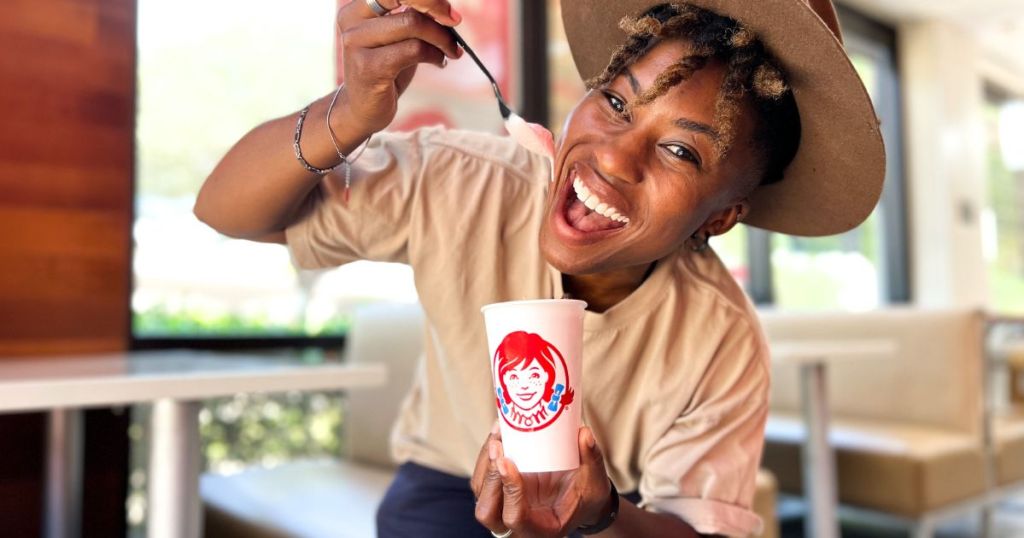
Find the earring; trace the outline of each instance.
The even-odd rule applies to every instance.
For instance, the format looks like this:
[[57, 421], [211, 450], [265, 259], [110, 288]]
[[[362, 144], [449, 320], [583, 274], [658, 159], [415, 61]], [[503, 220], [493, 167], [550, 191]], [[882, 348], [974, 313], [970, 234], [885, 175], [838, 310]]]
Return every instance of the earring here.
[[696, 232], [691, 238], [695, 243], [691, 244], [690, 248], [693, 252], [702, 253], [706, 251], [709, 247], [709, 243], [710, 233], [704, 233], [702, 238], [698, 238], [698, 234]]

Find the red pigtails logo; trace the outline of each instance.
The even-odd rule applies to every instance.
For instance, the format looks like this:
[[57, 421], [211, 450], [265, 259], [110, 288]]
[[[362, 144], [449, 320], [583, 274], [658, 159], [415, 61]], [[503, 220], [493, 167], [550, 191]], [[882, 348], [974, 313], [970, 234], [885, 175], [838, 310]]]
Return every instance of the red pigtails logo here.
[[518, 331], [507, 335], [498, 347], [494, 357], [493, 371], [495, 376], [496, 402], [500, 414], [508, 425], [520, 431], [534, 431], [542, 429], [553, 423], [565, 407], [573, 402], [574, 391], [571, 386], [565, 361], [558, 349], [537, 334]]

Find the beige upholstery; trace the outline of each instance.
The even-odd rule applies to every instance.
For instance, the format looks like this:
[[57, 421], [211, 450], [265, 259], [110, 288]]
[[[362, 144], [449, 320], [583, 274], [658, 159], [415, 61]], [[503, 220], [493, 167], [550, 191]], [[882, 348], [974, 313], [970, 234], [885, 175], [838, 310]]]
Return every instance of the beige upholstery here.
[[[929, 427], [890, 422], [835, 418], [829, 441], [835, 449], [839, 495], [841, 502], [914, 518], [929, 510], [979, 494], [985, 490], [983, 454], [978, 439], [970, 435]], [[800, 416], [775, 413], [769, 420], [766, 434], [769, 440], [765, 450], [765, 465], [777, 473], [782, 491], [802, 493], [802, 477], [800, 458], [803, 434], [803, 424]]]
[[995, 467], [997, 484], [1004, 485], [1024, 480], [1024, 415], [1017, 414], [997, 418], [994, 423], [994, 432], [996, 456]]
[[[851, 360], [828, 363], [828, 386], [832, 420], [831, 443], [835, 448], [840, 502], [911, 517], [984, 492], [986, 486], [982, 434], [983, 317], [976, 311], [933, 311], [893, 309], [866, 313], [800, 314], [762, 313], [762, 320], [771, 340], [888, 339], [897, 344], [896, 356], [888, 360]], [[797, 366], [773, 365], [772, 412], [766, 434], [767, 441], [764, 464], [778, 476], [782, 491], [801, 491], [800, 448], [803, 439]]]
[[1024, 349], [1017, 348], [1007, 358], [1007, 362], [1009, 373], [1009, 377], [1010, 399], [1011, 403], [1017, 406], [1024, 406]]
[[759, 538], [778, 538], [780, 534], [779, 523], [776, 514], [776, 509], [778, 493], [778, 486], [775, 476], [769, 471], [765, 469], [760, 469], [756, 478], [756, 489], [753, 507], [754, 512], [763, 520], [763, 531]]
[[[839, 361], [828, 365], [828, 387], [832, 413], [837, 416], [901, 421], [978, 433], [981, 425], [982, 349], [983, 316], [978, 312], [970, 310], [951, 310], [931, 311], [904, 307], [863, 313], [785, 313], [761, 311], [762, 323], [771, 340], [888, 339], [897, 345], [897, 356], [891, 360]], [[771, 405], [773, 410], [799, 412], [798, 370], [794, 367], [773, 366]]]
[[346, 359], [352, 363], [382, 363], [388, 368], [388, 383], [384, 386], [352, 391], [348, 396], [343, 438], [346, 444], [346, 456], [355, 461], [385, 467], [393, 467], [395, 463], [391, 460], [389, 439], [392, 425], [398, 415], [400, 406], [411, 385], [416, 366], [423, 350], [424, 317], [421, 308], [415, 304], [375, 304], [360, 308], [357, 312], [346, 343]]

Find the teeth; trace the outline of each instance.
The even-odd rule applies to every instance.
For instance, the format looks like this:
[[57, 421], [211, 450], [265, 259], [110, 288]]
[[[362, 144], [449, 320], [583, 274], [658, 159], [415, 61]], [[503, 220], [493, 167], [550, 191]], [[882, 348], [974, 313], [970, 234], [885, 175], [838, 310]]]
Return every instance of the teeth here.
[[578, 177], [573, 180], [573, 187], [577, 197], [586, 207], [614, 221], [629, 224], [629, 218], [623, 216], [619, 210], [602, 201], [585, 186], [582, 181]]

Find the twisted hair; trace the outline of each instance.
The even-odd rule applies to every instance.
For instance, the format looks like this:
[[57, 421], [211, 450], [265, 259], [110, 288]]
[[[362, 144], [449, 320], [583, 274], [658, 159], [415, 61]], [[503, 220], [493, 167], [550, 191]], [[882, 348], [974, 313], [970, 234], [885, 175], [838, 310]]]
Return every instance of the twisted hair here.
[[649, 104], [714, 60], [725, 63], [726, 73], [715, 107], [714, 121], [721, 134], [716, 148], [723, 157], [735, 141], [735, 119], [745, 97], [750, 96], [758, 117], [753, 138], [763, 159], [760, 184], [770, 184], [782, 179], [784, 170], [792, 160], [799, 145], [800, 133], [799, 115], [793, 95], [782, 70], [754, 33], [737, 21], [684, 2], [670, 2], [654, 6], [638, 17], [624, 17], [618, 26], [627, 34], [626, 41], [614, 52], [608, 65], [602, 73], [586, 82], [589, 89], [606, 86], [626, 68], [645, 54], [656, 44], [669, 39], [686, 39], [693, 47], [690, 54], [667, 68], [657, 76], [654, 82], [628, 105], [630, 109]]

